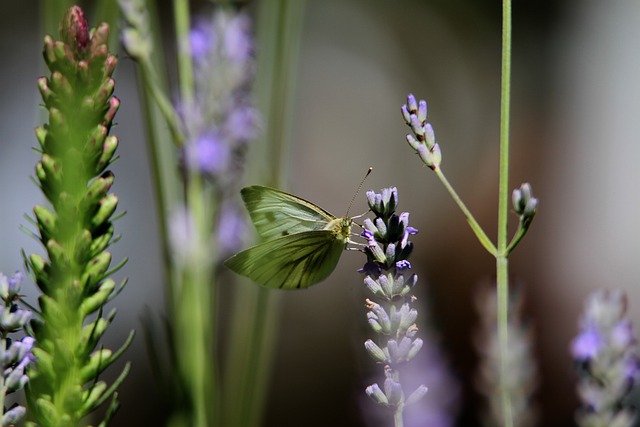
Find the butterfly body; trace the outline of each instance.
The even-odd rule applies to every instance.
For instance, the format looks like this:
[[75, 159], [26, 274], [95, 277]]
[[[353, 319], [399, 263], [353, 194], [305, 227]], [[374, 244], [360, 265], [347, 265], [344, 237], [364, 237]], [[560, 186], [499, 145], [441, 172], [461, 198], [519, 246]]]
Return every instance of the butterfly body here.
[[349, 242], [352, 219], [347, 217], [337, 218], [314, 204], [296, 196], [272, 188], [260, 186], [250, 186], [242, 189], [241, 194], [251, 218], [263, 242], [236, 254], [225, 261], [225, 265], [237, 273], [249, 277], [260, 285], [269, 288], [296, 289], [306, 288], [327, 278], [335, 268], [344, 249]]

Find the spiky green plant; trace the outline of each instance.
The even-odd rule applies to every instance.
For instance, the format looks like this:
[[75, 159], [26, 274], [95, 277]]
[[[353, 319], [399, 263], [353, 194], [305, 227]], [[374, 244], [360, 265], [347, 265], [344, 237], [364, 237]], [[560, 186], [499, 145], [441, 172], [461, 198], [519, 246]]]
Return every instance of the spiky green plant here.
[[100, 374], [118, 358], [131, 342], [133, 332], [120, 349], [115, 352], [97, 345], [114, 318], [115, 310], [105, 315], [102, 308], [122, 289], [109, 276], [125, 262], [110, 270], [111, 254], [105, 250], [115, 241], [112, 221], [118, 198], [108, 193], [115, 176], [105, 169], [113, 162], [118, 139], [108, 135], [120, 101], [112, 95], [114, 88], [113, 74], [117, 60], [107, 50], [108, 26], [104, 23], [91, 31], [80, 7], [71, 7], [60, 24], [60, 40], [45, 36], [43, 56], [51, 75], [39, 79], [38, 84], [49, 118], [48, 123], [36, 130], [41, 158], [35, 167], [36, 179], [51, 207], [37, 206], [33, 210], [39, 238], [46, 251], [46, 258], [35, 253], [25, 258], [26, 265], [41, 292], [38, 301], [40, 318], [32, 322], [33, 334], [37, 344], [33, 351], [36, 358], [27, 392], [29, 423], [45, 426], [78, 426], [83, 418], [110, 398], [111, 403], [101, 424], [105, 426], [118, 407], [116, 389], [129, 371], [128, 364], [111, 387], [99, 378]]

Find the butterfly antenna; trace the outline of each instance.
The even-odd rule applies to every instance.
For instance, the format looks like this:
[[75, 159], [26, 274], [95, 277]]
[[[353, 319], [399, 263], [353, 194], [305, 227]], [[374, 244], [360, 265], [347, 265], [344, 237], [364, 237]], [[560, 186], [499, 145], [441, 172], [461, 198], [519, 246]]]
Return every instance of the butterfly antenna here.
[[346, 217], [349, 217], [349, 213], [352, 206], [355, 200], [365, 181], [372, 171], [374, 169], [371, 167], [369, 167], [368, 170], [365, 175], [358, 187], [354, 195], [351, 200], [351, 201], [347, 210]]

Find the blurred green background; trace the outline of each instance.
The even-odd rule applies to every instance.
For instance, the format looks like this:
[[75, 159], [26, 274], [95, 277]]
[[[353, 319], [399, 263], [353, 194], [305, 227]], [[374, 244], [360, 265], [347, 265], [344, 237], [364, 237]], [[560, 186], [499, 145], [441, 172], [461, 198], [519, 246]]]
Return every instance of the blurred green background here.
[[[411, 213], [411, 224], [419, 229], [412, 263], [420, 278], [421, 328], [434, 334], [463, 390], [458, 425], [475, 426], [480, 403], [472, 385], [476, 358], [472, 342], [477, 321], [473, 304], [474, 292], [495, 273], [493, 259], [484, 252], [436, 177], [424, 168], [403, 140], [406, 132], [399, 110], [409, 92], [428, 101], [430, 119], [443, 153], [442, 168], [481, 224], [495, 236], [497, 203], [501, 8], [496, 0], [308, 0], [305, 11], [296, 88], [294, 141], [289, 190], [337, 214], [343, 214], [366, 168], [374, 166], [365, 188], [399, 187], [400, 209]], [[585, 296], [598, 287], [626, 289], [633, 320], [640, 325], [640, 191], [640, 133], [637, 128], [640, 111], [640, 24], [640, 1], [523, 0], [514, 2], [511, 188], [529, 180], [541, 206], [529, 234], [511, 257], [511, 277], [523, 287], [526, 314], [532, 327], [541, 376], [536, 399], [543, 426], [570, 426], [575, 408], [574, 371], [568, 349]], [[363, 396], [363, 387], [381, 378], [381, 371], [368, 360], [361, 345], [367, 335], [361, 278], [355, 271], [365, 260], [358, 252], [345, 253], [335, 274], [325, 283], [303, 292], [283, 293], [280, 333], [267, 406], [265, 426], [365, 426], [371, 405]], [[39, 1], [3, 2], [0, 19], [0, 270], [7, 274], [23, 266], [19, 250], [42, 251], [19, 227], [25, 213], [44, 199], [30, 179], [36, 159], [33, 128], [44, 120], [35, 80], [46, 71], [40, 55], [43, 36]], [[159, 243], [133, 63], [121, 51], [115, 94], [123, 102], [112, 132], [120, 138], [120, 160], [112, 167], [117, 179], [113, 188], [127, 214], [115, 224], [123, 239], [113, 248], [114, 259], [131, 258], [118, 277], [129, 276], [129, 285], [115, 302], [120, 312], [108, 336], [107, 347], [117, 347], [132, 328], [139, 329], [144, 308], [159, 312], [164, 308]], [[133, 370], [121, 391], [122, 408], [113, 425], [159, 425], [163, 413], [147, 363], [141, 334], [123, 359], [133, 360]], [[366, 204], [361, 194], [351, 212], [364, 212]], [[170, 3], [159, 2], [165, 18], [170, 21]], [[27, 298], [35, 298], [33, 286], [25, 285]], [[432, 385], [426, 400], [439, 393]]]

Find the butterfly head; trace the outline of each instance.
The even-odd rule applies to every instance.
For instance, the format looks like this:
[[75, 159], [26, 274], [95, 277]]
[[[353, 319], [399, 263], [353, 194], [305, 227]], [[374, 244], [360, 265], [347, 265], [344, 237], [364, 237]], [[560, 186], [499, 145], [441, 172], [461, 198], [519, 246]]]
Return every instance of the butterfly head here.
[[332, 231], [338, 240], [344, 241], [346, 245], [348, 241], [351, 233], [352, 219], [348, 217], [344, 217], [340, 218], [336, 218], [329, 222], [325, 228]]

